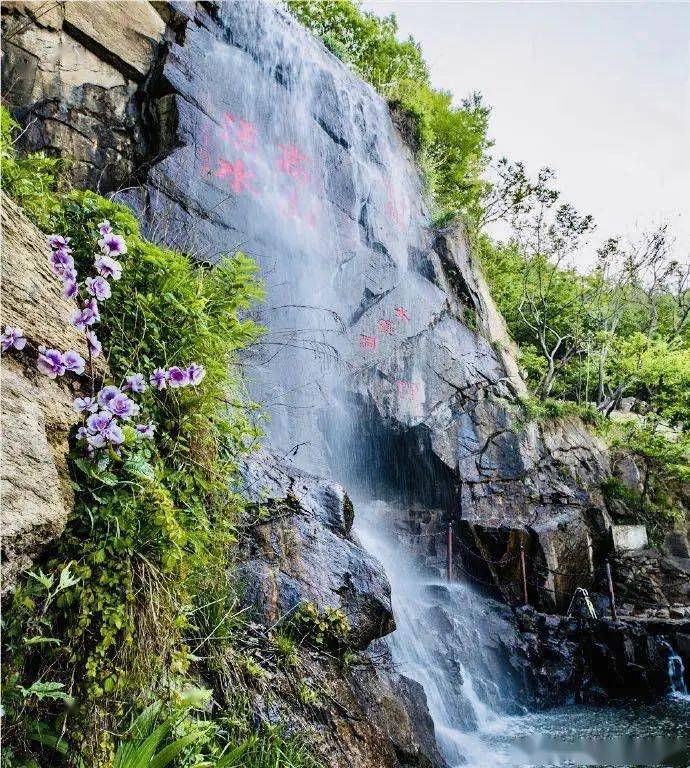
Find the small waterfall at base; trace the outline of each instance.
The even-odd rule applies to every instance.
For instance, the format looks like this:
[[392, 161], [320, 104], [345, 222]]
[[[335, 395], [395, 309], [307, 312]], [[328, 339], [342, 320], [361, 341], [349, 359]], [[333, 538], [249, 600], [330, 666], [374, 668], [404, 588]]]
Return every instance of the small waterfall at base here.
[[665, 638], [662, 642], [668, 653], [668, 659], [667, 661], [670, 692], [672, 696], [690, 700], [690, 694], [685, 679], [685, 668], [681, 658]]
[[[396, 509], [387, 502], [358, 500], [355, 532], [362, 545], [379, 559], [385, 568], [391, 583], [393, 606], [397, 629], [387, 638], [396, 670], [423, 685], [441, 751], [451, 766], [486, 766], [486, 746], [480, 736], [503, 730], [504, 718], [518, 711], [514, 690], [516, 686], [509, 673], [505, 661], [513, 631], [502, 605], [480, 595], [466, 583], [449, 583], [433, 572], [422, 568], [409, 553], [405, 552], [395, 531]], [[492, 757], [494, 766], [514, 764], [514, 753], [505, 764], [497, 753]]]

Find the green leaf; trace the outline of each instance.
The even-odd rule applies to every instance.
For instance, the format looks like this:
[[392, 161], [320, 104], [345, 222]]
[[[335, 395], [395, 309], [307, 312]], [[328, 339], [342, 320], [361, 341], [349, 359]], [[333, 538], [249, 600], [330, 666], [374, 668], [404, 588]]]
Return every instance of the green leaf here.
[[177, 740], [160, 751], [148, 764], [147, 768], [164, 768], [171, 763], [178, 754], [189, 744], [194, 742], [202, 736], [201, 732], [188, 734]]
[[257, 738], [256, 736], [252, 736], [216, 762], [215, 768], [237, 768], [239, 758], [252, 746], [256, 743]]
[[54, 580], [52, 576], [44, 574], [43, 572], [39, 570], [38, 573], [34, 572], [29, 572], [29, 575], [43, 585], [46, 589], [50, 589], [52, 587]]
[[71, 701], [71, 697], [63, 691], [64, 684], [57, 682], [36, 682], [27, 688], [22, 686], [18, 686], [25, 698], [33, 695], [40, 700], [47, 699], [53, 699], [58, 700]]
[[156, 479], [155, 470], [146, 460], [139, 456], [135, 455], [130, 457], [123, 466], [124, 470], [133, 475], [141, 478], [153, 481]]
[[71, 574], [70, 569], [72, 563], [69, 563], [61, 572], [58, 586], [58, 590], [62, 590], [67, 589], [75, 585], [80, 581], [79, 577], [76, 577]]

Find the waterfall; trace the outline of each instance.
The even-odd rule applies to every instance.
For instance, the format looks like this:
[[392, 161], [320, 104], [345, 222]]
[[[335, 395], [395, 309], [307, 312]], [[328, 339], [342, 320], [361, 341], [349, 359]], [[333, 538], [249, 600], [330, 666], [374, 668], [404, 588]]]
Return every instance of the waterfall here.
[[[465, 585], [447, 585], [417, 567], [401, 549], [393, 523], [402, 507], [379, 501], [372, 489], [381, 485], [382, 456], [396, 470], [384, 482], [387, 498], [404, 498], [404, 484], [421, 460], [412, 453], [385, 447], [383, 424], [364, 423], [366, 395], [356, 389], [358, 374], [373, 371], [380, 400], [403, 428], [412, 428], [448, 397], [448, 392], [429, 392], [427, 355], [411, 343], [439, 323], [449, 297], [423, 273], [424, 251], [429, 248], [430, 232], [420, 176], [410, 152], [393, 125], [387, 104], [293, 20], [268, 3], [249, 0], [222, 4], [219, 13], [225, 36], [203, 54], [213, 61], [208, 80], [188, 91], [210, 120], [196, 129], [193, 145], [195, 173], [189, 177], [189, 196], [204, 198], [223, 221], [229, 222], [227, 251], [240, 247], [258, 260], [267, 288], [266, 307], [257, 318], [268, 330], [246, 367], [252, 394], [268, 415], [266, 430], [268, 447], [304, 469], [342, 481], [356, 498], [357, 531], [363, 545], [382, 561], [391, 582], [397, 630], [389, 640], [393, 658], [402, 673], [423, 684], [440, 745], [450, 764], [460, 764], [473, 750], [473, 733], [491, 727], [502, 712], [512, 708], [511, 685], [501, 674], [502, 637], [512, 632], [499, 607], [486, 602]], [[467, 334], [468, 357], [479, 340], [456, 321], [432, 333]], [[441, 487], [438, 476], [427, 476], [429, 488]]]
[[[384, 566], [391, 582], [396, 631], [387, 639], [397, 670], [422, 684], [434, 723], [439, 746], [450, 765], [481, 766], [486, 764], [486, 746], [481, 740], [482, 734], [491, 734], [501, 729], [505, 713], [517, 711], [513, 689], [514, 683], [501, 660], [501, 654], [513, 636], [513, 629], [502, 606], [478, 594], [470, 585], [460, 582], [448, 583], [432, 570], [420, 567], [418, 560], [408, 553], [394, 534], [396, 513], [387, 502], [360, 500], [355, 530], [359, 540]], [[494, 765], [501, 765], [500, 756], [496, 755]]]
[[690, 693], [688, 690], [685, 678], [685, 669], [683, 661], [667, 640], [664, 637], [661, 641], [668, 654], [667, 663], [669, 686], [671, 695], [675, 697], [682, 698], [690, 700]]

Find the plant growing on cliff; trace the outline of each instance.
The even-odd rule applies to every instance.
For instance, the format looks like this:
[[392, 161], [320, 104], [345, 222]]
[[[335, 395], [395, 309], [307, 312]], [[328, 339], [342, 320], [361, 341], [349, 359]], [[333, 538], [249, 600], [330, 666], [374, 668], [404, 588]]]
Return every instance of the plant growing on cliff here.
[[52, 229], [52, 220], [61, 210], [60, 200], [55, 191], [62, 176], [66, 165], [65, 160], [46, 156], [43, 152], [32, 153], [25, 157], [19, 157], [14, 148], [13, 134], [19, 127], [6, 108], [0, 106], [0, 171], [3, 191], [18, 202], [41, 229], [48, 230]]
[[285, 632], [299, 642], [307, 642], [320, 647], [330, 647], [341, 648], [345, 646], [351, 629], [349, 621], [342, 611], [331, 606], [326, 606], [322, 609], [318, 609], [314, 604], [309, 602], [300, 604], [287, 618], [285, 624]]
[[[54, 762], [64, 750], [67, 763], [95, 765], [113, 755], [110, 732], [129, 708], [146, 705], [153, 697], [174, 703], [197, 654], [218, 636], [231, 636], [235, 606], [223, 575], [232, 558], [233, 524], [242, 502], [230, 489], [236, 456], [258, 436], [253, 407], [243, 396], [240, 380], [231, 367], [234, 351], [252, 342], [260, 330], [237, 314], [260, 296], [252, 263], [241, 254], [212, 269], [198, 266], [187, 257], [143, 241], [131, 212], [92, 193], [70, 193], [60, 198], [60, 209], [51, 213], [51, 228], [59, 226], [65, 237], [53, 240], [51, 263], [60, 274], [66, 293], [80, 299], [71, 322], [88, 334], [92, 355], [107, 349], [108, 371], [121, 386], [103, 386], [94, 373], [94, 389], [74, 402], [86, 421], [76, 433], [70, 465], [77, 499], [65, 533], [48, 554], [42, 575], [63, 585], [57, 596], [29, 575], [4, 611], [3, 678], [5, 756], [14, 760], [47, 759]], [[126, 245], [121, 274], [112, 253], [101, 253], [97, 269], [109, 271], [73, 285], [93, 261], [91, 244], [103, 219], [125, 237], [108, 243], [109, 250]], [[40, 371], [52, 378], [88, 370], [87, 361], [57, 349], [39, 351]], [[3, 334], [3, 347], [27, 356], [25, 335], [15, 328]], [[148, 416], [137, 430], [137, 407]], [[99, 338], [91, 335], [100, 315]], [[48, 697], [45, 680], [55, 684]], [[97, 235], [107, 241], [111, 231]]]

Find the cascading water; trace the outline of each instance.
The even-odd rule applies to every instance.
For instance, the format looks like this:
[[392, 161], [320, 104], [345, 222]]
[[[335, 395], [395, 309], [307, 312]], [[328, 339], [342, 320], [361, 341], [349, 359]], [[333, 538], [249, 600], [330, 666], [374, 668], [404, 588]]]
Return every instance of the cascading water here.
[[[430, 235], [420, 179], [410, 152], [393, 126], [388, 105], [291, 19], [269, 3], [250, 0], [220, 4], [217, 22], [223, 33], [216, 40], [187, 25], [184, 46], [173, 47], [169, 55], [180, 59], [170, 68], [183, 143], [170, 161], [164, 157], [151, 172], [150, 211], [162, 220], [168, 174], [186, 194], [189, 211], [203, 200], [193, 233], [180, 232], [179, 245], [189, 236], [199, 256], [212, 259], [240, 248], [256, 258], [266, 283], [267, 303], [258, 318], [268, 329], [246, 366], [253, 395], [268, 415], [266, 443], [275, 453], [289, 457], [301, 468], [342, 481], [357, 500], [357, 532], [364, 546], [380, 558], [390, 578], [398, 629], [389, 639], [392, 655], [401, 672], [422, 682], [435, 723], [437, 737], [449, 763], [487, 767], [487, 748], [493, 765], [525, 764], [525, 752], [499, 740], [487, 747], [485, 739], [506, 729], [511, 717], [518, 713], [502, 640], [513, 631], [498, 606], [461, 584], [451, 586], [417, 567], [401, 546], [394, 522], [400, 515], [411, 492], [429, 507], [450, 503], [444, 469], [432, 463], [421, 440], [407, 438], [428, 417], [443, 420], [448, 399], [471, 380], [497, 380], [504, 374], [489, 343], [448, 312], [449, 296], [434, 282], [428, 256]], [[203, 63], [203, 79], [191, 73]]]
[[662, 643], [667, 652], [668, 677], [671, 696], [682, 698], [690, 700], [690, 693], [687, 686], [685, 678], [685, 669], [683, 661], [666, 639], [662, 639]]
[[[231, 219], [251, 236], [234, 243], [258, 259], [267, 283], [267, 307], [259, 319], [269, 328], [251, 367], [254, 394], [269, 415], [268, 442], [275, 452], [288, 455], [302, 468], [347, 482], [350, 491], [361, 496], [359, 531], [364, 545], [381, 558], [392, 584], [398, 627], [390, 643], [402, 672], [423, 684], [444, 750], [454, 764], [468, 753], [470, 731], [494, 718], [484, 700], [500, 700], [493, 661], [486, 652], [478, 615], [484, 610], [478, 597], [459, 587], [434, 597], [432, 582], [418, 582], [410, 560], [403, 569], [392, 529], [385, 522], [396, 510], [375, 503], [367, 490], [376, 484], [377, 462], [367, 467], [350, 449], [362, 414], [343, 393], [345, 382], [393, 355], [425, 328], [447, 300], [441, 291], [409, 266], [410, 254], [422, 251], [428, 238], [419, 174], [392, 124], [387, 105], [296, 24], [265, 3], [242, 2], [223, 5], [223, 22], [231, 42], [206, 53], [215, 59], [219, 82], [206, 84], [210, 92], [198, 94], [214, 121], [200, 133], [201, 184], [219, 196], [219, 214], [232, 206]], [[398, 374], [382, 384], [410, 424], [429, 406], [424, 386], [425, 358], [406, 355]], [[440, 638], [434, 649], [422, 641], [419, 625], [432, 626], [434, 612], [442, 611], [451, 636], [466, 639], [476, 658], [458, 655], [448, 669], [435, 661], [435, 652], [453, 655]], [[472, 666], [482, 668], [482, 681], [473, 681]], [[382, 516], [364, 514], [367, 510], [385, 512]]]
[[[500, 730], [503, 712], [516, 710], [512, 690], [513, 684], [501, 660], [501, 650], [507, 647], [514, 632], [501, 606], [480, 596], [466, 583], [447, 583], [431, 570], [420, 568], [419, 563], [407, 553], [394, 533], [396, 510], [386, 503], [361, 501], [355, 529], [360, 542], [384, 564], [391, 582], [396, 631], [388, 638], [393, 660], [400, 672], [422, 684], [435, 726], [437, 741], [450, 765], [484, 766], [486, 747], [478, 735]], [[496, 754], [494, 765], [502, 765], [501, 755]]]

